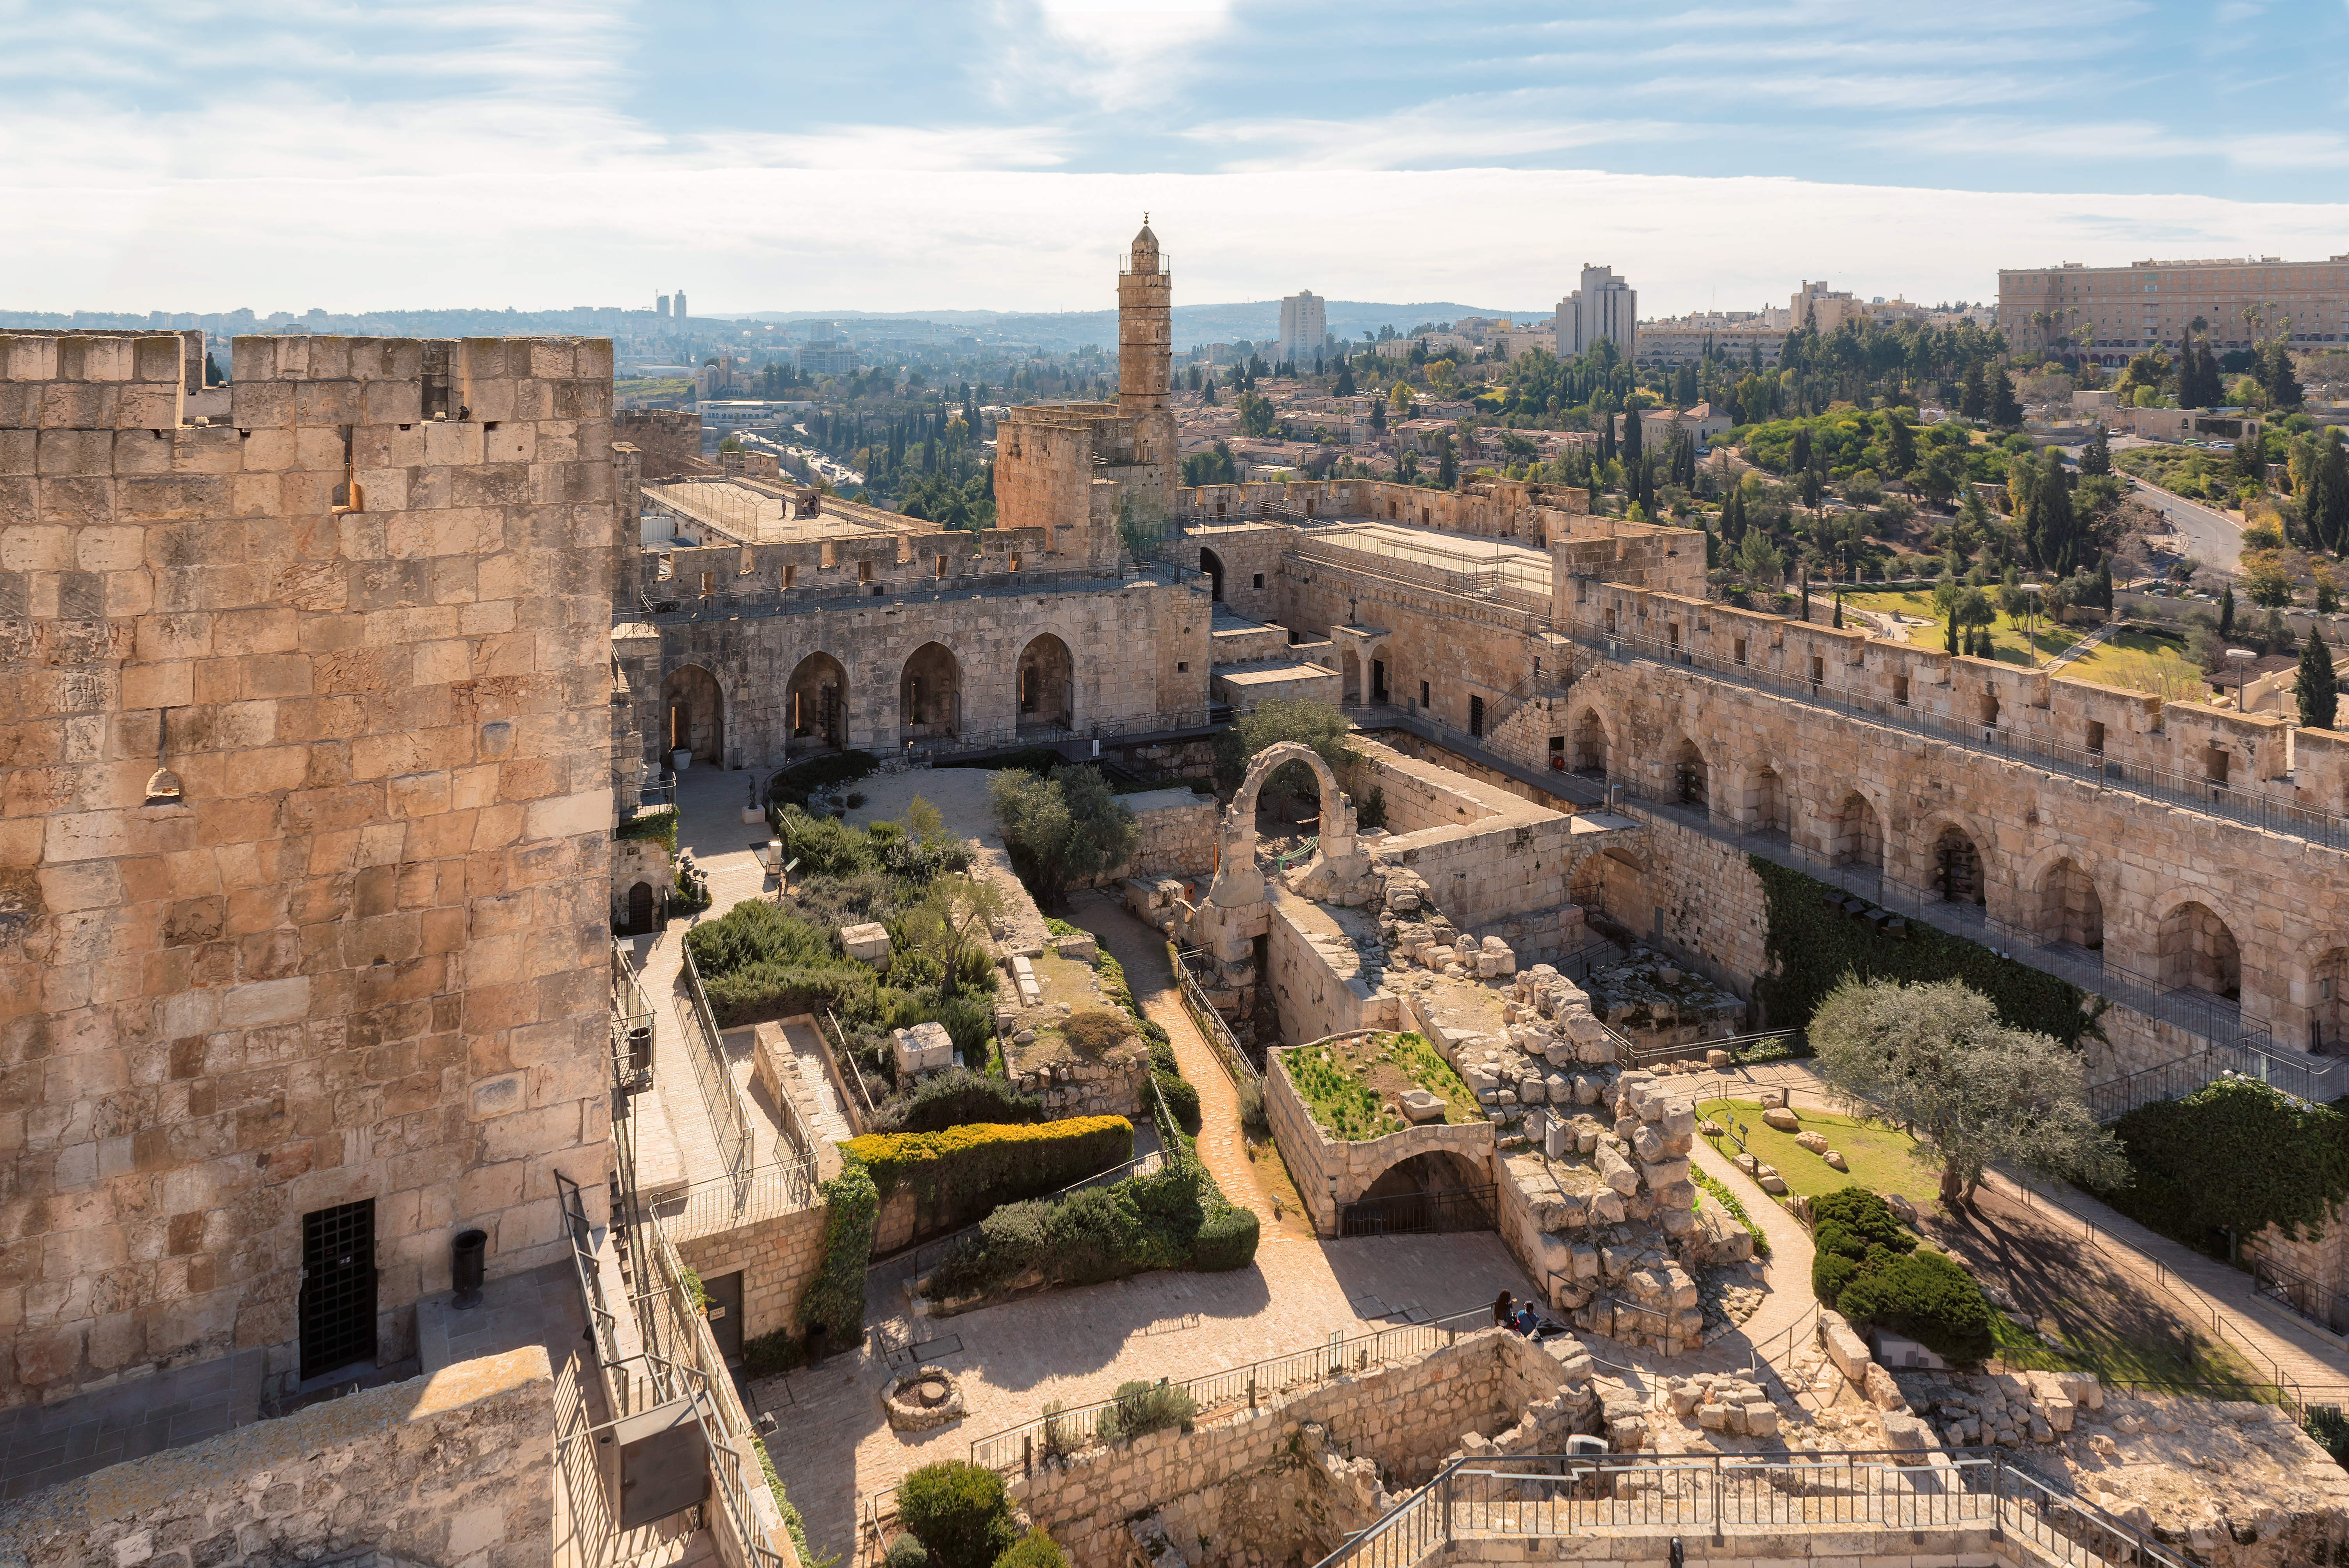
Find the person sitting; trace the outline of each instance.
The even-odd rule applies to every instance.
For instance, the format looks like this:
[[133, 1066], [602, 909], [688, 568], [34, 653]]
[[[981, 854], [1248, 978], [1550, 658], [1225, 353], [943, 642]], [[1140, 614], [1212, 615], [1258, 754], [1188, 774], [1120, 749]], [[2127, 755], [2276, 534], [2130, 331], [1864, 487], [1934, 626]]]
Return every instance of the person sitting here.
[[1510, 1292], [1504, 1290], [1498, 1294], [1493, 1305], [1494, 1324], [1497, 1327], [1508, 1323], [1511, 1314], [1513, 1299]]
[[1511, 1326], [1519, 1336], [1531, 1336], [1538, 1325], [1537, 1315], [1529, 1298], [1521, 1306]]

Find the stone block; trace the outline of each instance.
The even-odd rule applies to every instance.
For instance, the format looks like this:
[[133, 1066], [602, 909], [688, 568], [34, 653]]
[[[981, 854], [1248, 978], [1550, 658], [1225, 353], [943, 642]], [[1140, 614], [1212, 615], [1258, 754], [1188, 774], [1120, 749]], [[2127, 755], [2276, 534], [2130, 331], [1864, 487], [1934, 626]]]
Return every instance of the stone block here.
[[1782, 1131], [1794, 1132], [1800, 1129], [1798, 1115], [1790, 1108], [1780, 1106], [1764, 1109], [1764, 1119], [1768, 1126]]
[[1891, 1375], [1879, 1364], [1871, 1359], [1865, 1367], [1861, 1383], [1861, 1393], [1881, 1410], [1905, 1409], [1906, 1400]]
[[885, 926], [877, 922], [842, 927], [839, 934], [847, 957], [876, 965], [886, 963], [890, 955], [890, 941]]
[[1905, 1413], [1888, 1413], [1883, 1418], [1888, 1448], [1903, 1451], [1931, 1451], [1938, 1449], [1938, 1443], [1931, 1428], [1920, 1418]]
[[928, 1022], [893, 1031], [893, 1046], [896, 1068], [901, 1077], [934, 1072], [952, 1066], [954, 1051], [951, 1038], [943, 1024]]
[[1822, 1310], [1819, 1319], [1818, 1336], [1830, 1361], [1843, 1376], [1857, 1387], [1864, 1385], [1867, 1367], [1874, 1364], [1866, 1343], [1839, 1314]]
[[1746, 1403], [1743, 1408], [1744, 1431], [1746, 1436], [1758, 1438], [1775, 1436], [1779, 1429], [1779, 1414], [1775, 1405], [1766, 1401]]

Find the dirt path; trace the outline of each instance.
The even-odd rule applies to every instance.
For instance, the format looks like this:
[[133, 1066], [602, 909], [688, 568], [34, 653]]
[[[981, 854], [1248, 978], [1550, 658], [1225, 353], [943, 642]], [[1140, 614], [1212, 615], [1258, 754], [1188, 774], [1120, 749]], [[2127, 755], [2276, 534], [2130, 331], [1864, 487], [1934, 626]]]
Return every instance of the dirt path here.
[[1271, 1202], [1257, 1179], [1241, 1124], [1237, 1089], [1216, 1050], [1200, 1034], [1183, 1001], [1165, 952], [1165, 938], [1102, 892], [1076, 894], [1071, 912], [1075, 923], [1092, 931], [1123, 968], [1129, 985], [1145, 1016], [1166, 1029], [1182, 1073], [1200, 1091], [1201, 1128], [1197, 1142], [1202, 1160], [1230, 1201], [1257, 1212], [1267, 1241], [1287, 1234], [1309, 1239], [1310, 1230], [1288, 1215], [1287, 1224], [1274, 1221]]

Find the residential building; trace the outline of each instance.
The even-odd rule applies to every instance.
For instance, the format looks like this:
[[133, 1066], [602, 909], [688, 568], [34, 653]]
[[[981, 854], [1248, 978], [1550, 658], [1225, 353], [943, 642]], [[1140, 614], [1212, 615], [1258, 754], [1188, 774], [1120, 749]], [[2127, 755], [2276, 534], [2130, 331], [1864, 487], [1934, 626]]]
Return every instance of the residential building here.
[[1307, 290], [1282, 299], [1278, 358], [1298, 364], [1309, 360], [1323, 350], [1327, 333], [1325, 301]]
[[1805, 281], [1790, 301], [1791, 325], [1795, 328], [1813, 324], [1823, 335], [1834, 333], [1847, 320], [1866, 320], [1881, 328], [1905, 321], [1923, 321], [1929, 313], [1922, 307], [1897, 298], [1889, 300], [1879, 295], [1864, 302], [1849, 292], [1833, 291], [1826, 280], [1816, 282]]
[[[1716, 437], [1725, 434], [1736, 421], [1730, 411], [1707, 402], [1701, 402], [1682, 411], [1662, 407], [1640, 412], [1643, 451], [1661, 453], [1676, 428], [1688, 430], [1702, 452]], [[1616, 437], [1619, 442], [1624, 433], [1626, 415], [1619, 413], [1613, 415]]]
[[2001, 270], [1997, 321], [2012, 348], [2029, 354], [2083, 352], [2100, 365], [2120, 366], [2135, 354], [2157, 347], [2173, 350], [2194, 335], [2199, 319], [2215, 352], [2247, 349], [2281, 333], [2294, 349], [2306, 352], [2349, 341], [2349, 254], [2335, 254], [2322, 262], [2288, 263], [2275, 257], [2136, 262], [2121, 267], [2094, 267], [2068, 262], [2051, 268]]
[[1712, 312], [1640, 324], [1637, 357], [1641, 364], [1671, 366], [1697, 362], [1709, 351], [1740, 363], [1752, 364], [1758, 350], [1762, 366], [1776, 366], [1793, 315], [1785, 309], [1768, 308], [1756, 312]]
[[1625, 361], [1635, 358], [1637, 329], [1637, 294], [1627, 280], [1615, 276], [1611, 267], [1595, 267], [1586, 263], [1579, 275], [1579, 286], [1559, 302], [1556, 318], [1557, 351], [1561, 358], [1580, 356], [1602, 338], [1611, 340]]

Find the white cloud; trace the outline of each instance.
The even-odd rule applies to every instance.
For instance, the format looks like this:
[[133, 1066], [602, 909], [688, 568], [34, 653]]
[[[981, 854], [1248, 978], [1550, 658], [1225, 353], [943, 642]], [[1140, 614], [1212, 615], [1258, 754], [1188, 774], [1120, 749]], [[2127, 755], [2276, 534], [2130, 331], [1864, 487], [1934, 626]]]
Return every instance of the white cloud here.
[[1007, 108], [1078, 97], [1111, 112], [1164, 104], [1179, 91], [1189, 74], [1194, 52], [1230, 29], [1233, 0], [996, 0], [992, 50], [987, 67], [988, 89]]

